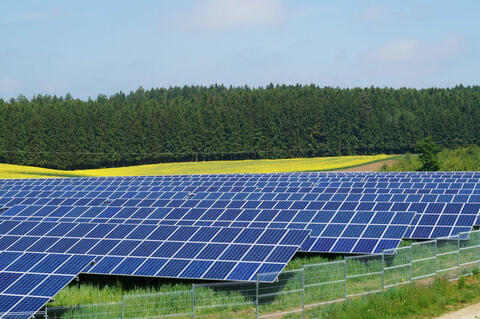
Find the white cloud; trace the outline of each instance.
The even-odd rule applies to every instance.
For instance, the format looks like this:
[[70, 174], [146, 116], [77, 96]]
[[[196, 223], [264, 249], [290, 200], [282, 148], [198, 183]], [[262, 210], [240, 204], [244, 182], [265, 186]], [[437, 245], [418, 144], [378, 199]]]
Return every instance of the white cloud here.
[[427, 77], [433, 74], [440, 74], [449, 69], [449, 67], [464, 56], [471, 52], [471, 44], [466, 38], [459, 36], [451, 36], [435, 41], [423, 41], [417, 38], [413, 38], [391, 41], [367, 53], [361, 57], [359, 62], [368, 73], [384, 76], [398, 80], [410, 80], [422, 77]]
[[225, 31], [240, 28], [250, 28], [260, 26], [276, 27], [283, 23], [287, 14], [287, 9], [284, 3], [278, 0], [198, 0], [190, 11], [182, 13], [176, 20], [183, 29], [192, 30]]

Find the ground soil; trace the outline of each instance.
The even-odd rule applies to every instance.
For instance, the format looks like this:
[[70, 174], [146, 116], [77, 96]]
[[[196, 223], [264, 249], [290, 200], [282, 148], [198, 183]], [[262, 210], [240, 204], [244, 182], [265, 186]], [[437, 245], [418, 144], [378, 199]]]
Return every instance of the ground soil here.
[[448, 313], [436, 318], [437, 319], [480, 319], [480, 303], [478, 303], [466, 307], [457, 311], [452, 312]]
[[377, 171], [384, 165], [391, 166], [397, 162], [397, 160], [383, 160], [385, 161], [380, 161], [373, 163], [363, 165], [345, 169], [341, 169], [338, 171]]

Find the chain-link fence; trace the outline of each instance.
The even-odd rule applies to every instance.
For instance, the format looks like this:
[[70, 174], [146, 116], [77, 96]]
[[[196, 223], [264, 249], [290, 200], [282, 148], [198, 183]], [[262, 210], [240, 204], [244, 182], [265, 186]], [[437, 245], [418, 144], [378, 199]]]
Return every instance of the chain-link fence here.
[[286, 316], [290, 318], [313, 318], [315, 308], [331, 303], [343, 301], [358, 296], [380, 292], [386, 289], [414, 282], [421, 284], [430, 284], [437, 278], [452, 280], [480, 270], [480, 230], [461, 234], [456, 237], [419, 242], [377, 255], [346, 257], [342, 260], [323, 263], [306, 265], [301, 269], [282, 272], [273, 283], [265, 283], [277, 275], [273, 273], [258, 274], [256, 283], [227, 282], [192, 284], [191, 289], [142, 295], [124, 295], [120, 302], [64, 307], [47, 307], [35, 316], [39, 318], [213, 318], [278, 318]]

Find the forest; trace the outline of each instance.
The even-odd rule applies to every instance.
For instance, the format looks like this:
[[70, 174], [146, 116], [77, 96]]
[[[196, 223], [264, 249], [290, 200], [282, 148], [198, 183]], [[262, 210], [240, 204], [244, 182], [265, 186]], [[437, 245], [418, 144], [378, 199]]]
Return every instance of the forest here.
[[63, 169], [93, 168], [180, 161], [229, 160], [375, 154], [381, 153], [394, 154], [413, 152], [418, 139], [429, 136], [443, 149], [480, 144], [480, 86], [466, 87], [418, 89], [366, 88], [341, 89], [311, 85], [271, 85], [255, 88], [214, 85], [209, 87], [197, 86], [146, 89], [140, 88], [128, 94], [120, 92], [109, 97], [101, 94], [95, 99], [82, 100], [73, 98], [69, 93], [64, 97], [37, 95], [29, 99], [23, 96], [7, 101], [0, 99], [0, 162]]

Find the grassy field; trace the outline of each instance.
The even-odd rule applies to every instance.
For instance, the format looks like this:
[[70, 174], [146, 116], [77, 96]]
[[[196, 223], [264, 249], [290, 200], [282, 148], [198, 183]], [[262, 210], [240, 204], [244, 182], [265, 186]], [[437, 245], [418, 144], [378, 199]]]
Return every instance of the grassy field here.
[[[438, 153], [439, 171], [480, 171], [480, 146], [470, 146], [468, 147], [462, 147], [454, 149], [444, 149]], [[380, 169], [383, 171], [416, 171], [421, 169], [422, 165], [419, 159], [419, 156], [415, 154], [406, 154], [403, 156], [398, 158], [398, 161], [393, 165], [389, 167], [385, 166]]]
[[332, 170], [354, 167], [397, 157], [399, 157], [394, 155], [379, 154], [381, 155], [328, 157], [292, 159], [264, 160], [222, 161], [169, 163], [124, 167], [68, 171], [48, 169], [36, 167], [14, 165], [8, 164], [0, 164], [0, 178], [40, 178], [63, 177], [107, 176], [163, 175], [188, 174], [212, 174], [235, 173], [265, 173]]
[[452, 283], [445, 280], [440, 280], [429, 286], [412, 284], [389, 290], [380, 294], [352, 300], [344, 303], [335, 304], [322, 309], [318, 309], [308, 312], [305, 317], [310, 318], [349, 319], [378, 318], [386, 319], [403, 318], [433, 318], [444, 313], [458, 309], [465, 305], [480, 301], [480, 287], [479, 275], [461, 278], [458, 282]]

